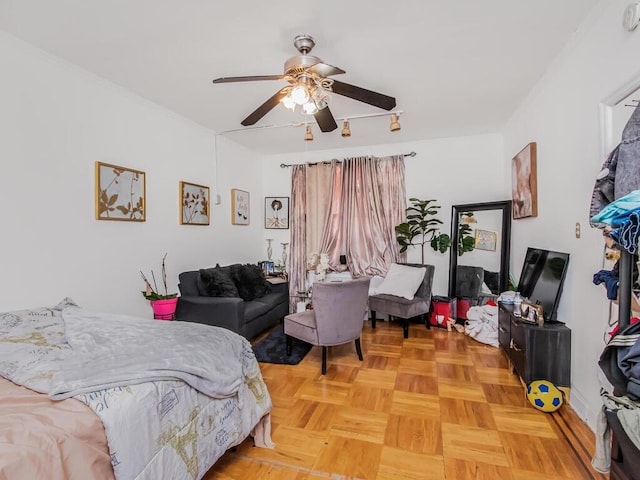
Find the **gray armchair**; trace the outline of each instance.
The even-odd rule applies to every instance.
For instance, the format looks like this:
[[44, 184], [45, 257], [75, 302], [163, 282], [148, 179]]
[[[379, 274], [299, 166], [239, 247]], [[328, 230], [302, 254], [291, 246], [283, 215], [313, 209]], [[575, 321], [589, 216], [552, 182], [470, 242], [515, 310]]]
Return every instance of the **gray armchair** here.
[[410, 263], [404, 263], [403, 265], [426, 268], [425, 276], [413, 299], [409, 301], [405, 298], [392, 295], [382, 294], [373, 295], [369, 297], [369, 307], [371, 314], [372, 327], [376, 329], [376, 312], [389, 315], [390, 319], [397, 318], [402, 319], [404, 338], [408, 338], [409, 324], [409, 319], [420, 316], [429, 330], [430, 326], [428, 319], [424, 316], [430, 311], [434, 270], [434, 266]]
[[355, 341], [355, 345], [359, 360], [363, 360], [360, 341], [360, 337], [367, 308], [367, 301], [370, 278], [361, 278], [355, 280], [343, 282], [317, 282], [313, 284], [312, 310], [286, 315], [284, 321], [284, 330], [287, 342], [286, 349], [287, 355], [291, 355], [291, 336], [316, 346], [322, 346], [322, 374], [326, 374], [327, 347]]

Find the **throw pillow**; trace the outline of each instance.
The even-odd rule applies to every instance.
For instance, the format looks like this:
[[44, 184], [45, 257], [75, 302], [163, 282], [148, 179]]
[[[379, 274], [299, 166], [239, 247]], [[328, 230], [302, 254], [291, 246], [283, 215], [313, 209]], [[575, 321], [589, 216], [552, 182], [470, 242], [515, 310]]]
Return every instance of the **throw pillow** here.
[[248, 264], [244, 265], [235, 265], [231, 266], [231, 276], [239, 293], [239, 296], [246, 301], [250, 301], [263, 296], [271, 291], [271, 284], [266, 280], [262, 271], [258, 265]]
[[413, 267], [392, 263], [383, 281], [377, 289], [376, 294], [383, 294], [392, 295], [405, 298], [409, 301], [413, 299], [424, 278], [426, 272], [426, 268], [420, 267]]
[[217, 268], [201, 269], [198, 276], [197, 284], [200, 295], [214, 297], [240, 297], [239, 293], [234, 283], [229, 274], [224, 268], [216, 267]]

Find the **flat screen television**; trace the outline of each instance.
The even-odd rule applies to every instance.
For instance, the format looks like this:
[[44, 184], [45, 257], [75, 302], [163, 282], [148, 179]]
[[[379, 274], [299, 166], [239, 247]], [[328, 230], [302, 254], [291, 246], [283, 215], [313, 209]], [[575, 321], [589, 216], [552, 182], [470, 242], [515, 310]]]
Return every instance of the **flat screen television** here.
[[557, 310], [569, 261], [570, 254], [529, 247], [526, 254], [517, 290], [532, 303], [542, 305], [543, 313], [545, 322], [557, 322]]

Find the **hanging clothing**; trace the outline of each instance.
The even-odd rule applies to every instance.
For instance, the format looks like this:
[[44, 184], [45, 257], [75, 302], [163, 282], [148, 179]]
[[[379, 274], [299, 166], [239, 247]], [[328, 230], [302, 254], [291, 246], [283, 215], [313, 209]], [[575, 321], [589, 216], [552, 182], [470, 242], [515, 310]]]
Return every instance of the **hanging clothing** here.
[[616, 243], [632, 254], [636, 254], [638, 251], [638, 243], [640, 232], [640, 218], [637, 212], [632, 212], [628, 219], [617, 229], [610, 232], [609, 235]]
[[[597, 178], [592, 195], [589, 218], [594, 216], [610, 203], [622, 197], [635, 190], [640, 190], [640, 104], [632, 114], [623, 131], [621, 142], [610, 154], [605, 162], [601, 171]], [[592, 222], [591, 226], [598, 227], [602, 226]]]
[[619, 227], [626, 221], [633, 212], [640, 212], [640, 190], [634, 190], [626, 195], [608, 204], [601, 210], [591, 217], [591, 225], [602, 227], [606, 226]]

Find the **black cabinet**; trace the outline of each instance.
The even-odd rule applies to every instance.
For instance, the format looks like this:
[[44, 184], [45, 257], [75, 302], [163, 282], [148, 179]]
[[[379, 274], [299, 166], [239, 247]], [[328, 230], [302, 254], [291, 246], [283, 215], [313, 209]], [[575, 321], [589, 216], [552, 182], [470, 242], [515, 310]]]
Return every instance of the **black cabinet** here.
[[547, 380], [560, 387], [570, 387], [571, 349], [571, 330], [565, 325], [561, 323], [546, 323], [542, 326], [523, 322], [513, 315], [513, 305], [499, 303], [499, 344], [506, 354], [515, 370], [526, 385], [535, 380]]

